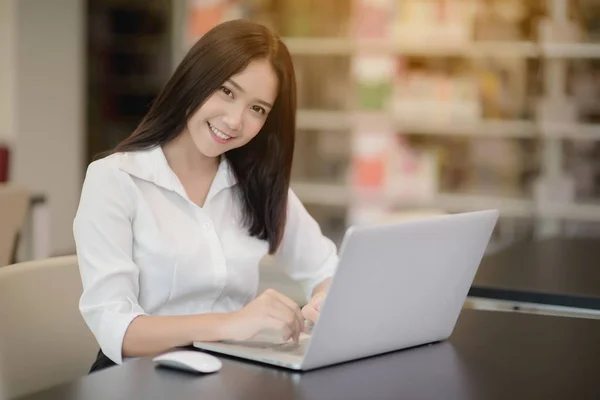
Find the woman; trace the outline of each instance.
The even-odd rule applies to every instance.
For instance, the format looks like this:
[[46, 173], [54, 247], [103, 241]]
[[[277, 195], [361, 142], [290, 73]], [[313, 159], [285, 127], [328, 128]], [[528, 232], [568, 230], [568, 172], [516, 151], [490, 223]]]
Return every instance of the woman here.
[[[247, 340], [262, 330], [279, 330], [285, 340], [297, 340], [306, 320], [315, 322], [338, 261], [335, 245], [326, 238], [289, 187], [295, 132], [296, 86], [291, 58], [284, 44], [265, 27], [248, 21], [238, 20], [221, 24], [204, 35], [187, 54], [136, 130], [107, 156], [92, 163], [88, 168], [74, 225], [74, 234], [84, 290], [80, 302], [80, 310], [101, 348], [92, 371], [123, 362], [124, 357], [149, 356], [196, 341]], [[270, 289], [257, 297], [258, 263], [268, 252], [306, 291], [308, 304], [302, 309], [289, 298]]]

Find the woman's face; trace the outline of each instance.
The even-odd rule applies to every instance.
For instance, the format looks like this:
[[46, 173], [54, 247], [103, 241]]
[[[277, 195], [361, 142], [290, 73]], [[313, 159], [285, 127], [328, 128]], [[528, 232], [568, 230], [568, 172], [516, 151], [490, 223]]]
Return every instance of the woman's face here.
[[187, 129], [195, 146], [205, 157], [217, 157], [229, 150], [243, 146], [256, 136], [263, 126], [275, 100], [277, 94], [278, 84], [277, 76], [269, 61], [264, 59], [251, 61], [245, 69], [238, 74], [232, 76], [218, 89], [205, 102], [191, 117], [187, 123]]

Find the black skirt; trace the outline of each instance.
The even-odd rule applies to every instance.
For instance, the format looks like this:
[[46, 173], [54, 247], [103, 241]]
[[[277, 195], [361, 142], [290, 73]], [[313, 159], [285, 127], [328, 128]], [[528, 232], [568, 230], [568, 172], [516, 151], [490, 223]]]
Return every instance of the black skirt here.
[[116, 366], [117, 364], [115, 363], [105, 355], [102, 351], [103, 350], [99, 350], [97, 357], [91, 368], [89, 372], [90, 374], [107, 368], [112, 366]]

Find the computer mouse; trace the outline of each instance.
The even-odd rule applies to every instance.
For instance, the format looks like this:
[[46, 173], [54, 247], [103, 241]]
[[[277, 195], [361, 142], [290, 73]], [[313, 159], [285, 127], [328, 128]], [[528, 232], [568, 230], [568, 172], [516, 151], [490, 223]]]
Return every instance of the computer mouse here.
[[212, 373], [221, 369], [222, 363], [219, 359], [212, 355], [199, 351], [187, 350], [185, 351], [176, 351], [163, 354], [155, 357], [153, 361], [160, 365], [167, 367], [194, 372], [207, 373]]

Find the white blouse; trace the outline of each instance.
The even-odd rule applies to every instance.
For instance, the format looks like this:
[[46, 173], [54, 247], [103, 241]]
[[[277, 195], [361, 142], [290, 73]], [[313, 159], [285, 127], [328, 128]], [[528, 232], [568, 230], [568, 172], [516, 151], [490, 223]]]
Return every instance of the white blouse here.
[[[259, 261], [268, 253], [268, 242], [249, 236], [240, 221], [241, 204], [234, 189], [236, 182], [228, 163], [223, 158], [202, 208], [190, 201], [176, 174], [170, 168], [160, 146], [148, 151], [114, 154], [89, 164], [73, 228], [83, 288], [80, 304], [80, 311], [106, 356], [118, 364], [122, 363], [122, 343], [126, 330], [133, 319], [140, 315], [181, 315], [231, 312], [241, 308], [257, 296]], [[302, 285], [308, 299], [314, 287], [334, 273], [338, 263], [337, 250], [333, 242], [324, 236], [315, 220], [311, 217], [294, 193], [290, 189], [286, 227], [281, 244], [275, 255], [275, 262], [283, 267], [290, 277]]]

